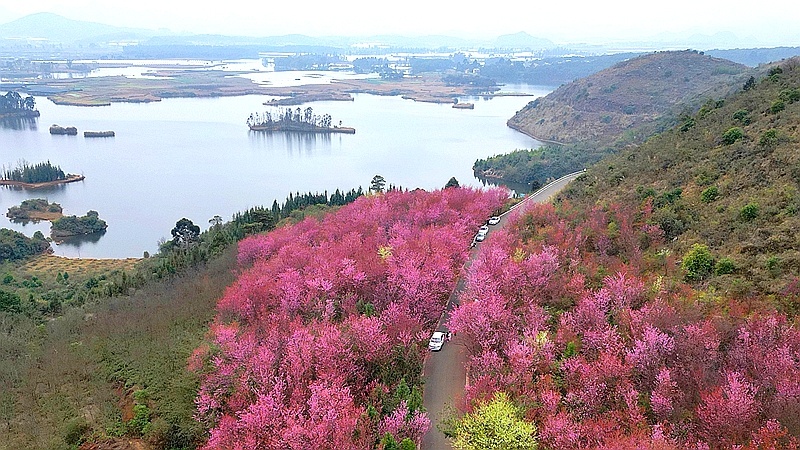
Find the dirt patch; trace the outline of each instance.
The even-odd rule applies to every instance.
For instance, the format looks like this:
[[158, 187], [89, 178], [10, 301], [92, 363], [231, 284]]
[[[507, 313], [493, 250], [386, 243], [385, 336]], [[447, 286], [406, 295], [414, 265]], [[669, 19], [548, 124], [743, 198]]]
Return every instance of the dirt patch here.
[[94, 443], [87, 443], [80, 446], [78, 450], [152, 450], [155, 448], [142, 439], [124, 438], [113, 438]]
[[119, 398], [118, 405], [119, 408], [122, 413], [122, 422], [126, 422], [134, 418], [134, 407], [135, 403], [133, 395], [133, 391], [127, 391], [122, 387], [118, 387], [114, 390]]

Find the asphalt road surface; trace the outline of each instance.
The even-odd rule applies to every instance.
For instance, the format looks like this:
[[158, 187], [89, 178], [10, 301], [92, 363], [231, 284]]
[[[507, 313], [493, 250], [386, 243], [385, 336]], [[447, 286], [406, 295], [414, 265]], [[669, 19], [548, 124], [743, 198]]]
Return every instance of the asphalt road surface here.
[[[467, 357], [466, 350], [456, 335], [450, 342], [446, 342], [441, 351], [429, 353], [424, 362], [423, 373], [424, 384], [423, 403], [431, 420], [431, 428], [423, 438], [421, 450], [451, 450], [453, 447], [437, 426], [448, 412], [452, 412], [453, 408], [463, 403], [464, 391], [466, 383], [466, 366]], [[502, 216], [498, 224], [491, 227], [486, 239], [490, 240], [493, 230], [504, 227], [513, 213], [533, 203], [546, 203], [570, 182], [584, 172], [580, 171], [560, 178], [527, 197], [513, 209]], [[447, 332], [445, 325], [449, 318], [449, 314], [458, 304], [466, 285], [463, 277], [458, 280], [455, 288], [439, 321], [436, 330]], [[464, 267], [468, 269], [472, 262], [479, 253], [482, 243], [477, 243]]]

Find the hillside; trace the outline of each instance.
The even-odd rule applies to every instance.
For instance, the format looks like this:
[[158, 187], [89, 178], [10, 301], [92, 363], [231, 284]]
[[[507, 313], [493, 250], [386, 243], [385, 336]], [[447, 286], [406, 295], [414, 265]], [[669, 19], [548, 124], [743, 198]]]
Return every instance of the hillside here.
[[746, 85], [751, 87], [721, 102], [707, 105], [676, 128], [652, 138], [641, 146], [629, 149], [596, 165], [566, 191], [564, 198], [586, 205], [617, 202], [634, 207], [651, 204], [652, 214], [649, 220], [663, 229], [671, 252], [678, 257], [685, 254], [694, 244], [707, 245], [713, 259], [725, 267], [705, 267], [694, 279], [740, 295], [763, 293], [772, 294], [795, 290], [800, 272], [800, 242], [797, 237], [800, 221], [800, 155], [797, 148], [800, 138], [800, 59], [795, 58], [772, 68], [764, 77]]
[[[443, 424], [459, 448], [501, 448], [485, 444], [515, 437], [529, 448], [556, 450], [591, 449], [800, 449], [800, 334], [798, 330], [800, 307], [800, 151], [800, 57], [770, 68], [764, 76], [747, 80], [740, 93], [706, 105], [674, 128], [599, 162], [568, 187], [552, 205], [538, 205], [511, 219], [508, 226], [482, 244], [480, 253], [467, 270], [465, 294], [446, 325], [467, 352], [466, 406]], [[502, 426], [491, 426], [496, 411], [508, 411]]]
[[730, 86], [740, 86], [739, 80], [746, 74], [746, 66], [688, 50], [687, 51], [654, 53], [627, 60], [587, 77], [562, 86], [546, 97], [534, 100], [508, 121], [509, 126], [540, 140], [562, 143], [577, 143], [590, 141], [595, 145], [611, 145], [621, 138], [627, 141], [641, 141], [661, 125], [660, 121], [677, 116], [676, 108], [689, 109], [698, 107], [705, 98], [728, 95]]

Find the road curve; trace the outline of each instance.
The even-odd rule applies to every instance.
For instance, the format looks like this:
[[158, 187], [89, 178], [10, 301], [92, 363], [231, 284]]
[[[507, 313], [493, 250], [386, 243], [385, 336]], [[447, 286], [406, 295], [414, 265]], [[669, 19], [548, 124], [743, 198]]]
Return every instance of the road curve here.
[[[423, 372], [424, 387], [423, 394], [423, 405], [426, 409], [431, 420], [431, 428], [423, 438], [421, 450], [451, 450], [452, 446], [437, 426], [449, 410], [463, 402], [464, 391], [466, 383], [466, 366], [467, 356], [465, 348], [457, 337], [445, 344], [441, 351], [428, 354], [424, 361]], [[546, 203], [570, 182], [585, 172], [580, 171], [565, 176], [548, 184], [527, 197], [508, 212], [502, 215], [499, 223], [490, 229], [487, 239], [491, 236], [492, 230], [501, 228], [505, 226], [513, 212], [523, 210], [531, 203]], [[460, 296], [467, 286], [465, 280], [462, 276], [458, 281], [435, 330], [447, 331], [445, 325], [449, 318], [449, 314], [459, 303]], [[479, 253], [481, 245], [479, 244], [472, 250], [464, 267], [465, 272]]]

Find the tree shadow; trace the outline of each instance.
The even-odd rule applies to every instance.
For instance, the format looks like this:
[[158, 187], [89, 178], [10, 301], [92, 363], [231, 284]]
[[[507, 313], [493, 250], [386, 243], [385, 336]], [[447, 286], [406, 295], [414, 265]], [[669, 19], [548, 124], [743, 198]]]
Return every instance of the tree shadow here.
[[14, 130], [27, 130], [34, 131], [38, 129], [38, 122], [37, 118], [31, 117], [8, 117], [0, 119], [0, 128]]

